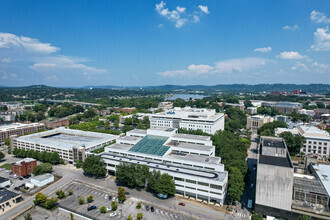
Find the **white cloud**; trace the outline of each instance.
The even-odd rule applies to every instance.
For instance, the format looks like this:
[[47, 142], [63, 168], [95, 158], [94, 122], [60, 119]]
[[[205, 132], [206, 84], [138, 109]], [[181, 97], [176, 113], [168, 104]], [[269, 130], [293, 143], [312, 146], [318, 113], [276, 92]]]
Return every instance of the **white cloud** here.
[[198, 15], [193, 15], [193, 22], [197, 23], [200, 22], [200, 19]]
[[180, 13], [181, 13], [185, 12], [186, 8], [178, 6], [177, 5], [176, 10]]
[[255, 52], [267, 52], [272, 51], [272, 49], [269, 45], [268, 47], [258, 48], [254, 49]]
[[159, 24], [158, 27], [161, 28], [163, 27], [163, 24]]
[[18, 36], [10, 33], [0, 33], [0, 48], [5, 48], [9, 49], [16, 48], [21, 48], [26, 50], [30, 52], [34, 52], [39, 53], [48, 54], [56, 52], [60, 50], [58, 47], [51, 46], [51, 44], [47, 43], [41, 43], [39, 40], [27, 37], [22, 36]]
[[6, 63], [12, 62], [11, 61], [11, 59], [9, 58], [3, 58], [2, 57], [1, 62]]
[[63, 69], [72, 70], [78, 70], [83, 72], [94, 73], [103, 73], [107, 71], [104, 69], [99, 69], [85, 65], [85, 64], [82, 63], [89, 61], [88, 59], [84, 58], [77, 58], [65, 56], [58, 56], [54, 57], [46, 57], [40, 60], [41, 61], [29, 67], [37, 71], [54, 70], [59, 70]]
[[313, 10], [310, 15], [310, 19], [313, 21], [317, 23], [330, 23], [330, 18], [326, 18], [328, 17], [323, 13]]
[[255, 69], [262, 66], [265, 66], [268, 61], [269, 63], [269, 60], [261, 58], [249, 57], [245, 58], [231, 59], [228, 60], [222, 61], [216, 63], [215, 72], [220, 73], [227, 73], [236, 72], [249, 71], [253, 69]]
[[207, 6], [201, 6], [202, 8], [198, 7], [202, 10], [200, 11], [194, 11], [191, 13], [186, 13], [186, 9], [185, 7], [177, 6], [174, 10], [170, 10], [170, 9], [166, 7], [166, 3], [163, 1], [159, 2], [161, 3], [156, 4], [155, 9], [159, 15], [174, 23], [176, 28], [180, 28], [186, 24], [188, 22], [192, 22], [197, 23], [200, 21], [200, 17], [203, 13], [208, 14], [209, 12]]
[[322, 69], [328, 69], [328, 66], [324, 64], [320, 63], [319, 63], [315, 61], [315, 62], [312, 63], [312, 66], [318, 67]]
[[[96, 73], [103, 73], [107, 71], [104, 69], [100, 69], [86, 65], [85, 63], [90, 61], [89, 59], [85, 58], [65, 56], [57, 53], [60, 49], [60, 48], [53, 46], [49, 43], [43, 43], [36, 39], [23, 36], [19, 36], [9, 33], [0, 33], [0, 64], [10, 71], [14, 71], [22, 76], [26, 72], [29, 72], [28, 68], [32, 69], [40, 73], [46, 78], [50, 75], [62, 75], [75, 73], [79, 75], [83, 72]], [[25, 72], [17, 72], [18, 69], [25, 71]]]
[[198, 5], [200, 6], [198, 6], [201, 11], [207, 14], [209, 14], [210, 13], [208, 9], [208, 6]]
[[292, 70], [296, 70], [300, 72], [309, 72], [310, 70], [307, 66], [306, 64], [300, 62], [296, 62], [294, 66], [291, 67]]
[[250, 71], [266, 65], [267, 62], [271, 61], [266, 59], [260, 58], [249, 57], [247, 58], [230, 59], [218, 62], [213, 66], [201, 64], [199, 65], [192, 64], [187, 67], [187, 69], [179, 70], [171, 70], [163, 72], [159, 72], [158, 74], [163, 76], [172, 77], [195, 77], [208, 75], [213, 74], [224, 74], [238, 72]]
[[328, 33], [328, 27], [326, 28], [317, 28], [317, 30], [318, 31], [314, 32], [314, 44], [310, 48], [316, 51], [326, 51], [330, 50], [330, 33]]
[[287, 25], [282, 28], [284, 30], [288, 30], [293, 31], [299, 29], [299, 26], [297, 25], [291, 26]]
[[279, 53], [281, 54], [277, 56], [278, 58], [285, 59], [302, 59], [306, 57], [302, 55], [298, 52], [290, 51], [289, 52], [285, 52]]

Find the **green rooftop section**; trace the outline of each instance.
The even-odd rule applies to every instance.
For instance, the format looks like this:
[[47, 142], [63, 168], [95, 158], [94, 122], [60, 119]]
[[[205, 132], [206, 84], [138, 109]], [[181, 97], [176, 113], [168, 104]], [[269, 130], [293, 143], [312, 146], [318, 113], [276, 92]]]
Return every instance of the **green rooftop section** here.
[[129, 151], [141, 153], [154, 155], [159, 156], [163, 156], [167, 151], [170, 147], [166, 146], [163, 146], [163, 145], [168, 139], [168, 137], [158, 136], [151, 135], [147, 135], [131, 148]]

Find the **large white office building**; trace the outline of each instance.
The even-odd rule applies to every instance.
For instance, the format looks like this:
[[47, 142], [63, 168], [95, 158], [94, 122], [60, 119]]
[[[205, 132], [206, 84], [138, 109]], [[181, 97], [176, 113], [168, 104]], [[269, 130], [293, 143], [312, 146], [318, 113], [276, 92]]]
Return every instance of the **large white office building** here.
[[52, 152], [57, 152], [62, 159], [66, 162], [71, 163], [75, 163], [76, 160], [84, 161], [86, 151], [91, 151], [101, 147], [105, 145], [109, 144], [119, 136], [113, 135], [93, 132], [89, 132], [77, 130], [61, 128], [56, 129], [24, 136], [19, 137], [15, 137], [13, 141], [13, 147], [15, 148], [27, 150], [33, 150], [41, 152], [43, 151]]
[[206, 133], [213, 134], [218, 130], [224, 130], [224, 125], [225, 121], [224, 114], [220, 113], [216, 113], [215, 109], [196, 108], [184, 107], [186, 108], [175, 107], [175, 108], [167, 111], [154, 114], [151, 114], [149, 118], [150, 120], [150, 128], [156, 128], [160, 127], [169, 128], [181, 128], [189, 130], [201, 130]]
[[175, 181], [176, 189], [177, 193], [197, 199], [200, 199], [209, 202], [223, 203], [226, 195], [228, 178], [228, 174], [225, 170], [220, 157], [215, 157], [215, 149], [209, 136], [201, 136], [176, 133], [178, 129], [168, 128], [153, 128], [155, 129], [141, 130], [137, 129], [127, 132], [126, 136], [118, 138], [115, 144], [105, 147], [105, 151], [101, 155], [109, 172], [116, 172], [116, 166], [123, 162], [147, 165], [151, 171], [156, 170], [162, 173], [167, 173], [173, 177]]
[[303, 148], [301, 148], [301, 151], [305, 153], [307, 155], [311, 155], [320, 157], [325, 158], [329, 158], [330, 152], [330, 136], [328, 132], [320, 129], [314, 126], [310, 126], [303, 125], [299, 126], [296, 126], [298, 127], [292, 129], [280, 128], [276, 128], [275, 130], [275, 134], [278, 135], [283, 132], [287, 131], [292, 133], [293, 134], [297, 134], [302, 136], [305, 137], [306, 141]]

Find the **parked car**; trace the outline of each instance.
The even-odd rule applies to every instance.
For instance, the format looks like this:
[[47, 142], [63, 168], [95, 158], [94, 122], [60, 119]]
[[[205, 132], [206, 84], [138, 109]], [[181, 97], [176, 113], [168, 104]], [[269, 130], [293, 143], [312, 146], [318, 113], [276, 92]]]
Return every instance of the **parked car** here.
[[178, 204], [181, 206], [185, 206], [185, 203], [181, 202]]
[[17, 187], [13, 188], [17, 191], [19, 191], [19, 187]]
[[126, 195], [130, 195], [130, 193], [129, 192], [125, 192]]
[[25, 180], [21, 177], [19, 177], [19, 180]]
[[112, 211], [111, 207], [107, 208], [106, 209], [107, 212]]
[[97, 208], [97, 207], [93, 205], [93, 206], [88, 207], [87, 210], [88, 211], [92, 210]]
[[117, 214], [114, 212], [112, 212], [112, 214], [111, 212], [109, 216], [111, 217], [115, 217]]
[[146, 206], [146, 210], [149, 211], [150, 209], [150, 207], [148, 206]]
[[10, 188], [10, 185], [7, 185], [6, 188]]
[[16, 186], [13, 184], [9, 185], [12, 186]]
[[155, 211], [153, 207], [151, 207], [151, 212], [154, 212]]
[[253, 188], [254, 184], [252, 182], [251, 186], [251, 190]]
[[162, 199], [166, 199], [167, 197], [168, 196], [160, 193], [158, 193], [157, 196], [158, 197]]
[[116, 197], [114, 197], [113, 196], [112, 201], [116, 201]]

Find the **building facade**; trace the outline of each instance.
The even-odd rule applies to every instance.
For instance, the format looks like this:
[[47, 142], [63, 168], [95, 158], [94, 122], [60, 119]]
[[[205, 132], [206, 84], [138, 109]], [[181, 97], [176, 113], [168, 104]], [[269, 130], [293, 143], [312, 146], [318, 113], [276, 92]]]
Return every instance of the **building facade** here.
[[69, 127], [69, 119], [67, 118], [60, 118], [62, 119], [58, 119], [54, 121], [44, 121], [41, 123], [45, 124], [45, 127], [53, 129], [64, 126], [67, 127]]
[[224, 130], [224, 124], [225, 120], [224, 118], [224, 114], [220, 113], [216, 113], [215, 109], [203, 109], [186, 107], [184, 108], [175, 108], [171, 110], [155, 114], [151, 114], [149, 118], [150, 122], [150, 128], [157, 128], [161, 127], [168, 128], [181, 128], [189, 130], [201, 130], [206, 133], [213, 134], [218, 130]]
[[263, 124], [271, 122], [273, 122], [274, 119], [273, 118], [269, 116], [259, 115], [254, 115], [256, 116], [251, 116], [247, 118], [247, 129], [249, 129], [253, 132], [256, 132], [258, 129], [259, 128], [263, 126]]
[[5, 186], [9, 186], [11, 183], [11, 181], [10, 180], [6, 178], [0, 177], [0, 187], [1, 189], [7, 187]]
[[159, 128], [155, 129], [142, 130], [136, 129], [127, 133], [127, 136], [118, 138], [116, 143], [105, 148], [105, 152], [100, 155], [106, 164], [106, 167], [109, 172], [115, 172], [117, 166], [121, 163], [134, 163], [148, 166], [150, 171], [155, 170], [171, 175], [174, 179], [177, 193], [197, 199], [200, 199], [209, 202], [223, 203], [226, 196], [228, 177], [228, 173], [224, 170], [224, 166], [221, 162], [221, 158], [214, 156], [215, 152], [215, 148], [212, 144], [210, 137], [193, 135], [181, 134], [176, 133], [176, 129], [168, 128]]
[[6, 144], [5, 143], [6, 139], [10, 137], [12, 135], [22, 135], [34, 133], [37, 131], [45, 129], [45, 125], [41, 123], [32, 123], [28, 124], [16, 123], [12, 123], [14, 124], [3, 125], [1, 126], [0, 124], [0, 145]]
[[297, 129], [300, 135], [305, 137], [306, 141], [303, 148], [300, 150], [303, 152], [307, 155], [311, 155], [325, 158], [329, 158], [330, 152], [330, 136], [328, 132], [313, 126], [298, 126]]
[[14, 206], [18, 203], [23, 200], [23, 199], [21, 195], [5, 189], [4, 190], [0, 190], [0, 215], [5, 212], [12, 208]]
[[25, 159], [18, 161], [14, 163], [12, 163], [12, 173], [15, 174], [20, 177], [23, 177], [31, 174], [36, 166], [37, 166], [37, 160], [30, 158], [25, 158]]
[[39, 175], [32, 178], [31, 177], [30, 183], [34, 185], [35, 186], [41, 187], [46, 185], [52, 182], [54, 182], [54, 175], [47, 173], [45, 174]]

